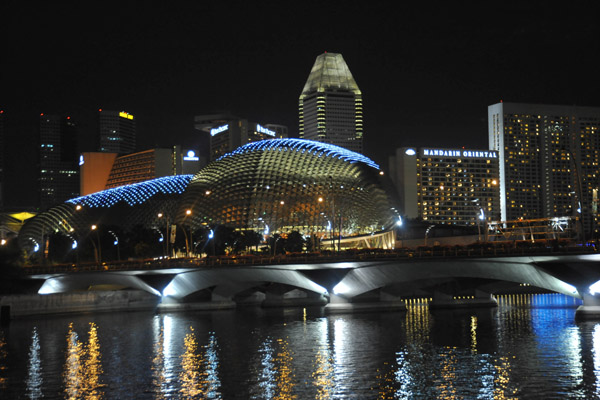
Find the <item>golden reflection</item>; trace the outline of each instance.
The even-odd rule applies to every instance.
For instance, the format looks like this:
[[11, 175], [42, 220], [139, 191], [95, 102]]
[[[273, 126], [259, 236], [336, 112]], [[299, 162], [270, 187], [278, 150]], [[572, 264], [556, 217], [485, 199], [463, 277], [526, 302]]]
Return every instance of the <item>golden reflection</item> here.
[[335, 378], [333, 360], [328, 349], [323, 348], [315, 355], [315, 370], [312, 374], [313, 385], [317, 388], [317, 393], [314, 399], [323, 400], [330, 399], [333, 394], [335, 385], [334, 378]]
[[383, 372], [380, 368], [377, 371], [376, 379], [379, 383], [379, 387], [378, 398], [380, 400], [397, 399], [396, 390], [394, 387], [395, 379], [395, 375], [388, 362], [384, 362]]
[[406, 329], [407, 343], [416, 344], [426, 343], [429, 339], [429, 335], [430, 325], [428, 303], [427, 299], [410, 299], [405, 302], [407, 308], [406, 317]]
[[508, 357], [502, 357], [495, 361], [494, 367], [495, 367], [497, 373], [494, 382], [494, 400], [508, 400], [517, 399], [516, 395], [517, 389], [513, 389], [511, 393], [507, 393], [509, 390], [510, 375], [511, 367]]
[[475, 316], [471, 316], [471, 323], [470, 327], [471, 335], [471, 350], [473, 353], [477, 353], [477, 317]]
[[43, 377], [41, 367], [41, 360], [40, 355], [41, 349], [39, 335], [36, 328], [33, 329], [32, 342], [29, 350], [28, 359], [29, 363], [28, 368], [28, 376], [26, 382], [28, 398], [33, 399], [44, 397], [43, 396], [41, 388], [43, 381]]
[[73, 324], [70, 322], [67, 337], [67, 351], [63, 374], [64, 390], [67, 399], [89, 399], [94, 400], [102, 398], [103, 393], [99, 390], [102, 386], [100, 382], [100, 376], [102, 373], [101, 356], [97, 333], [97, 328], [94, 323], [90, 323], [90, 328], [88, 345], [84, 346], [79, 340], [77, 333], [73, 329]]
[[98, 399], [102, 397], [102, 393], [98, 389], [103, 386], [100, 382], [100, 376], [103, 372], [101, 362], [101, 357], [100, 346], [98, 338], [97, 326], [93, 323], [90, 323], [90, 328], [85, 363], [85, 380], [87, 392], [85, 398], [90, 399]]
[[438, 391], [437, 399], [457, 399], [458, 398], [454, 384], [457, 380], [456, 370], [457, 360], [455, 348], [448, 348], [448, 351], [440, 353], [441, 361], [440, 372], [443, 379], [436, 387]]
[[7, 386], [7, 380], [5, 376], [8, 368], [6, 364], [7, 356], [7, 345], [4, 337], [1, 330], [0, 332], [0, 389], [5, 389]]
[[282, 339], [278, 339], [279, 350], [275, 358], [275, 363], [279, 368], [278, 374], [276, 380], [279, 393], [273, 399], [294, 399], [298, 396], [292, 394], [293, 387], [294, 389], [292, 363], [293, 357], [289, 348], [289, 343]]
[[191, 332], [186, 335], [184, 339], [184, 352], [181, 357], [181, 361], [182, 371], [179, 376], [181, 383], [180, 393], [186, 398], [220, 398], [221, 396], [219, 392], [220, 384], [217, 373], [218, 369], [217, 344], [214, 336], [209, 337], [209, 342], [204, 351], [199, 349], [196, 336], [192, 327], [189, 328]]

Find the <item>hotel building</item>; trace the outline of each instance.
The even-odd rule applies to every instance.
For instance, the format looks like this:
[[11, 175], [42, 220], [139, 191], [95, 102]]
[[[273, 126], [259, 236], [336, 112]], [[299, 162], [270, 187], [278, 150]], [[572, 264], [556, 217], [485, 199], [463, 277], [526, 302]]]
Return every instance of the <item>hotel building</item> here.
[[486, 221], [498, 220], [499, 216], [498, 152], [490, 150], [443, 149], [421, 148], [401, 148], [396, 150], [396, 155], [390, 158], [390, 174], [399, 194], [404, 216], [410, 218], [418, 218], [433, 224], [476, 225]]
[[306, 83], [299, 98], [299, 137], [302, 138], [336, 145], [361, 154], [363, 148], [363, 119], [362, 94], [341, 54], [331, 53], [324, 53], [317, 57]]
[[210, 134], [210, 150], [209, 160], [213, 161], [245, 144], [268, 139], [287, 138], [288, 131], [286, 126], [273, 124], [262, 124], [250, 122], [246, 119], [237, 117], [228, 112], [223, 113], [195, 116], [195, 129], [205, 132]]
[[489, 141], [490, 148], [498, 152], [500, 162], [499, 167], [501, 210], [501, 220], [548, 218], [570, 216], [577, 217], [582, 223], [586, 235], [598, 235], [598, 220], [597, 207], [600, 172], [600, 108], [501, 102], [488, 107]]

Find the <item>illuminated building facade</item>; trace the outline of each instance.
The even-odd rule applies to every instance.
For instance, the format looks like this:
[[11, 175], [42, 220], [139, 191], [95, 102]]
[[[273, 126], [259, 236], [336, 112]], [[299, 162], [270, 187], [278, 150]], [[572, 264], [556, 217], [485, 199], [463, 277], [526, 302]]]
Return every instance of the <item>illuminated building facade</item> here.
[[98, 111], [99, 143], [98, 151], [105, 152], [123, 154], [134, 152], [136, 149], [136, 122], [134, 116], [124, 111], [112, 111], [100, 109]]
[[397, 220], [394, 200], [384, 188], [379, 166], [366, 157], [337, 146], [299, 139], [280, 139], [255, 142], [243, 146], [211, 163], [196, 174], [182, 200], [179, 216], [185, 219], [184, 210], [191, 210], [191, 215], [187, 219], [192, 226], [197, 227], [205, 225], [221, 224], [240, 229], [265, 230], [286, 234], [295, 230], [307, 235], [311, 234], [325, 237], [335, 231], [334, 236], [351, 236], [389, 229]]
[[81, 180], [81, 194], [86, 195], [103, 190], [150, 180], [161, 177], [174, 175], [191, 174], [196, 173], [205, 163], [204, 159], [196, 155], [196, 150], [186, 150], [182, 153], [181, 146], [173, 146], [173, 148], [160, 148], [122, 155], [114, 153], [83, 153], [80, 158]]
[[400, 200], [404, 207], [404, 215], [409, 218], [418, 218], [433, 224], [477, 225], [485, 221], [497, 221], [500, 214], [500, 204], [498, 179], [499, 175], [498, 152], [490, 150], [443, 149], [427, 148], [400, 148], [390, 162], [390, 174], [400, 196]]
[[307, 81], [299, 98], [299, 137], [303, 138], [336, 145], [358, 153], [362, 153], [363, 124], [362, 94], [341, 54], [331, 53], [325, 53], [318, 56], [313, 66]]
[[79, 195], [79, 173], [77, 165], [78, 156], [77, 141], [77, 127], [70, 117], [55, 115], [40, 114], [39, 133], [40, 144], [39, 153], [39, 161], [40, 207], [44, 209], [62, 202]]
[[598, 222], [597, 207], [600, 172], [600, 108], [516, 103], [500, 103], [488, 106], [489, 142], [491, 148], [498, 151], [500, 162], [500, 180], [501, 214], [503, 220], [546, 218], [573, 216], [581, 219], [586, 233], [598, 236]]
[[213, 161], [245, 144], [262, 140], [284, 138], [288, 137], [288, 131], [286, 126], [273, 124], [261, 124], [253, 122], [249, 122], [247, 119], [239, 118], [228, 112], [223, 113], [195, 116], [195, 129], [206, 132], [210, 135], [210, 153], [209, 160]]
[[166, 226], [159, 214], [168, 214], [172, 223], [194, 230], [209, 226], [224, 225], [240, 230], [252, 230], [266, 234], [285, 234], [294, 231], [324, 239], [370, 235], [375, 232], [390, 230], [398, 220], [395, 197], [384, 188], [383, 179], [379, 166], [367, 157], [336, 146], [300, 139], [281, 139], [255, 142], [245, 145], [209, 164], [194, 175], [182, 175], [170, 176], [118, 187], [72, 199], [33, 218], [22, 229], [19, 238], [20, 246], [31, 248], [42, 241], [43, 232], [59, 232], [67, 236], [77, 234], [88, 235], [91, 224], [115, 225], [127, 230], [139, 225], [149, 228], [158, 228]]

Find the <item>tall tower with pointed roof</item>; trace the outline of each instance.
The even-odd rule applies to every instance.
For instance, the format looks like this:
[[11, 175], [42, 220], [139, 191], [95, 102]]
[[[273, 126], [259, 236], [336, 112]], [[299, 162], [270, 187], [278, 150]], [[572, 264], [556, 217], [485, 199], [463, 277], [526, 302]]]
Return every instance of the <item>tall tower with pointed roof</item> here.
[[362, 101], [362, 94], [341, 54], [325, 52], [317, 57], [306, 83], [299, 98], [299, 136], [303, 138], [336, 145], [360, 153], [362, 152], [363, 124]]

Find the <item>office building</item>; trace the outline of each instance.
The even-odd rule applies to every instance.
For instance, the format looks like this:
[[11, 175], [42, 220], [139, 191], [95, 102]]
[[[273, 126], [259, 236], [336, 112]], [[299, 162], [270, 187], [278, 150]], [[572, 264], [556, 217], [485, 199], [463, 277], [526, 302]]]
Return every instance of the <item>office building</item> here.
[[136, 151], [136, 123], [134, 116], [124, 111], [113, 111], [98, 109], [98, 135], [99, 143], [98, 150], [102, 152], [125, 154]]
[[482, 225], [486, 222], [498, 220], [500, 212], [498, 176], [499, 178], [498, 152], [489, 150], [441, 149], [432, 148], [401, 148], [396, 151], [396, 155], [390, 159], [390, 176], [397, 188], [403, 213], [407, 218], [418, 218], [433, 224], [476, 225]]
[[206, 132], [210, 135], [210, 151], [209, 160], [213, 161], [245, 144], [262, 140], [272, 139], [287, 138], [288, 131], [286, 126], [274, 124], [262, 124], [254, 122], [250, 122], [246, 119], [235, 116], [229, 112], [218, 113], [196, 116], [195, 119], [195, 129]]
[[113, 188], [142, 182], [162, 177], [195, 173], [206, 164], [206, 160], [196, 155], [197, 151], [189, 149], [182, 152], [181, 146], [174, 146], [170, 148], [159, 148], [121, 155], [116, 153], [94, 152], [80, 154], [81, 186], [81, 196]]
[[341, 54], [331, 53], [325, 53], [318, 56], [313, 66], [307, 81], [299, 98], [299, 137], [340, 146], [349, 150], [361, 153], [363, 148], [363, 121], [362, 94]]
[[570, 216], [578, 219], [586, 235], [598, 235], [598, 222], [597, 207], [600, 172], [600, 108], [571, 106], [514, 103], [502, 102], [488, 107], [489, 140], [490, 148], [498, 151], [500, 163], [500, 182], [501, 216], [503, 220], [549, 218]]
[[41, 208], [47, 208], [79, 195], [79, 173], [77, 163], [78, 159], [77, 136], [77, 127], [70, 117], [64, 117], [57, 115], [47, 115], [42, 113], [40, 116], [39, 131], [40, 146], [39, 151], [39, 172], [40, 204]]

